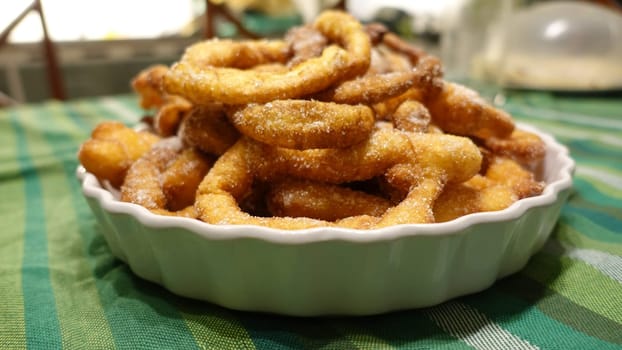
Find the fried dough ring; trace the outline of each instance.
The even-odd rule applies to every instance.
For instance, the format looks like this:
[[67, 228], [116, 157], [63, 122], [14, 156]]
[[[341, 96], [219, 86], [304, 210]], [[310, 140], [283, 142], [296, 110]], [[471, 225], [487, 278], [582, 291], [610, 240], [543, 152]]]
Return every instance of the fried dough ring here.
[[154, 118], [153, 125], [154, 128], [159, 135], [163, 137], [167, 137], [175, 135], [179, 127], [181, 121], [192, 108], [192, 104], [182, 97], [172, 95], [168, 95], [164, 97], [162, 105], [159, 108]]
[[464, 215], [478, 212], [495, 211], [505, 209], [518, 200], [541, 194], [544, 187], [544, 183], [536, 181], [532, 173], [524, 169], [512, 159], [503, 157], [493, 157], [484, 175], [477, 175], [465, 182], [448, 186], [439, 197], [434, 206], [434, 211], [437, 222], [449, 221]]
[[376, 73], [408, 70], [413, 69], [420, 71], [417, 78], [418, 82], [414, 84], [416, 88], [421, 90], [423, 97], [428, 98], [437, 94], [442, 90], [443, 82], [443, 71], [440, 59], [427, 53], [418, 47], [407, 42], [395, 34], [388, 31], [385, 31], [380, 34], [381, 38], [379, 44], [371, 51], [376, 53], [372, 58], [371, 70]]
[[[460, 183], [466, 181], [479, 172], [483, 159], [479, 149], [475, 152], [473, 143], [465, 142], [466, 138], [445, 134], [413, 133], [405, 133], [409, 138], [413, 146], [418, 164], [428, 164], [424, 167], [414, 166], [412, 162], [406, 162], [398, 163], [386, 170], [384, 174], [385, 180], [397, 190], [406, 193], [411, 190], [412, 184], [417, 182], [421, 177], [437, 179], [441, 183]], [[465, 158], [461, 160], [453, 159], [455, 157]]]
[[237, 41], [226, 39], [220, 39], [216, 38], [199, 42], [188, 47], [185, 51], [181, 60], [197, 67], [225, 67], [241, 69], [247, 69], [259, 65], [271, 63], [286, 63], [290, 56], [288, 44], [282, 40], [253, 40]]
[[[442, 78], [442, 71], [439, 60], [432, 56], [422, 56], [418, 61], [416, 66], [412, 71], [414, 74], [414, 80], [411, 87], [405, 90], [400, 91], [400, 94], [392, 95], [387, 94], [387, 98], [375, 101], [370, 105], [376, 114], [377, 119], [392, 121], [394, 126], [402, 130], [416, 132], [426, 132], [431, 121], [431, 115], [425, 103], [426, 99], [428, 99], [438, 95], [443, 83]], [[397, 66], [393, 63], [388, 63], [392, 68], [386, 69], [397, 69], [399, 73], [405, 69], [402, 65], [406, 63], [400, 62]], [[388, 56], [398, 56], [402, 59], [401, 55], [388, 51]]]
[[191, 217], [196, 217], [193, 204], [195, 197], [196, 188], [211, 166], [210, 160], [192, 148], [183, 148], [179, 139], [169, 138], [160, 142], [132, 164], [128, 171], [121, 189], [121, 200], [140, 205], [157, 214]]
[[520, 199], [538, 195], [543, 191], [545, 183], [536, 180], [533, 173], [525, 169], [518, 163], [512, 159], [504, 157], [495, 157], [491, 160], [486, 173], [486, 177], [498, 183], [502, 184], [511, 188], [517, 196]]
[[198, 185], [212, 165], [214, 161], [200, 152], [193, 148], [185, 148], [178, 153], [175, 159], [169, 162], [166, 168], [162, 173], [160, 179], [162, 190], [166, 197], [168, 210], [173, 211], [179, 211], [193, 205], [195, 198]]
[[345, 69], [339, 73], [341, 79], [349, 79], [365, 73], [369, 67], [371, 58], [371, 40], [361, 23], [351, 15], [342, 11], [332, 10], [328, 10], [321, 13], [312, 25], [316, 29], [330, 40], [338, 43], [345, 48], [348, 53], [347, 59], [349, 61]]
[[[445, 183], [465, 180], [476, 174], [480, 167], [481, 155], [470, 139], [447, 135], [408, 134], [379, 127], [366, 142], [347, 149], [295, 150], [271, 147], [244, 137], [219, 158], [199, 186], [195, 206], [201, 220], [215, 224], [250, 224], [287, 229], [299, 229], [322, 226], [341, 226], [357, 228], [374, 228], [407, 223], [433, 222], [432, 205]], [[308, 218], [274, 217], [256, 217], [242, 211], [237, 202], [246, 195], [256, 179], [269, 180], [287, 175], [302, 179], [323, 181], [334, 183], [369, 179], [400, 163], [408, 163], [418, 175], [412, 177], [408, 194], [403, 201], [387, 210], [382, 216], [356, 216], [333, 222]]]
[[[422, 96], [418, 99], [422, 100], [426, 97], [435, 95], [440, 91], [442, 84], [442, 71], [439, 60], [431, 56], [426, 56], [419, 60], [416, 66], [400, 66], [396, 68], [391, 64], [379, 71], [372, 66], [364, 76], [354, 79], [345, 81], [335, 86], [316, 94], [312, 98], [324, 101], [331, 101], [339, 103], [372, 105], [404, 94], [409, 90], [416, 91], [416, 95]], [[414, 95], [415, 91], [409, 94]]]
[[157, 64], [148, 67], [139, 72], [132, 80], [131, 85], [134, 90], [140, 97], [140, 106], [145, 109], [158, 108], [153, 121], [153, 126], [159, 135], [165, 137], [171, 136], [175, 134], [181, 120], [186, 113], [192, 108], [192, 104], [180, 96], [170, 95], [163, 92], [162, 87], [164, 76], [170, 69], [166, 66]]
[[516, 195], [511, 188], [495, 182], [481, 175], [475, 175], [473, 178], [463, 183], [455, 184], [447, 187], [441, 194], [435, 203], [433, 209], [436, 222], [446, 222], [468, 214], [479, 212], [495, 211], [505, 209], [518, 199]]
[[391, 114], [390, 119], [395, 127], [400, 130], [412, 132], [427, 132], [431, 119], [430, 111], [420, 102], [416, 100], [406, 100], [399, 105], [395, 111]]
[[164, 95], [162, 91], [162, 83], [164, 76], [169, 69], [166, 65], [157, 64], [148, 67], [139, 72], [131, 81], [131, 85], [133, 89], [140, 97], [140, 106], [145, 109], [156, 108], [160, 107], [164, 102]]
[[85, 169], [101, 181], [107, 181], [114, 187], [118, 188], [122, 183], [131, 164], [139, 158], [161, 139], [158, 136], [146, 131], [137, 131], [126, 126], [119, 122], [110, 121], [98, 124], [91, 133], [91, 138], [81, 144], [78, 154], [78, 159]]
[[342, 186], [314, 181], [288, 179], [274, 184], [267, 195], [267, 203], [270, 213], [275, 216], [306, 217], [328, 221], [334, 221], [353, 216], [367, 215], [372, 216], [380, 216], [392, 206], [391, 202], [381, 197]]
[[433, 123], [437, 125], [446, 132], [458, 135], [469, 136], [473, 136], [485, 139], [491, 137], [506, 138], [514, 131], [514, 123], [510, 115], [500, 109], [494, 107], [485, 101], [473, 90], [461, 85], [455, 83], [445, 82], [441, 93], [427, 100], [426, 104], [432, 116]]
[[394, 164], [406, 162], [412, 154], [412, 146], [406, 134], [396, 132], [390, 128], [376, 128], [366, 141], [347, 148], [333, 148], [300, 150], [275, 147], [256, 142], [247, 142], [244, 147], [249, 155], [250, 166], [254, 171], [255, 176], [262, 181], [267, 181], [276, 177], [287, 175], [294, 177], [336, 184], [355, 181], [367, 180], [379, 174]]
[[383, 24], [379, 22], [373, 22], [365, 25], [365, 30], [367, 34], [370, 38], [372, 45], [376, 45], [381, 43], [385, 35], [390, 32], [388, 28]]
[[378, 120], [392, 120], [392, 115], [402, 103], [409, 100], [422, 101], [424, 100], [422, 91], [416, 88], [412, 88], [399, 95], [371, 105], [372, 108], [376, 114]]
[[309, 25], [292, 27], [285, 35], [285, 40], [292, 52], [293, 56], [286, 64], [291, 67], [311, 58], [320, 56], [325, 47], [328, 45], [328, 39], [318, 30]]
[[382, 34], [382, 43], [393, 50], [403, 54], [408, 57], [412, 64], [415, 65], [424, 57], [429, 57], [429, 54], [420, 48], [409, 43], [394, 33], [390, 32], [387, 32]]
[[362, 105], [355, 106], [325, 102], [302, 100], [278, 100], [263, 104], [251, 104], [240, 107], [235, 107], [229, 114], [229, 118], [233, 125], [242, 133], [256, 140], [274, 146], [298, 149], [321, 148], [344, 148], [364, 141], [370, 134], [374, 126], [374, 115], [370, 108]]
[[[197, 105], [213, 102], [221, 102], [227, 104], [263, 103], [279, 99], [292, 99], [308, 95], [324, 89], [337, 82], [364, 73], [369, 65], [369, 52], [371, 45], [360, 23], [350, 15], [342, 12], [329, 11], [320, 15], [314, 24], [315, 28], [330, 39], [343, 45], [345, 50], [338, 46], [331, 45], [324, 49], [322, 55], [304, 61], [285, 72], [258, 71], [250, 69], [242, 69], [229, 66], [217, 66], [207, 63], [202, 59], [196, 59], [192, 54], [186, 55], [170, 69], [164, 78], [164, 88], [168, 93], [181, 95]], [[219, 55], [215, 53], [207, 56], [211, 57]], [[206, 43], [207, 48], [200, 50], [204, 51], [210, 48]], [[225, 52], [226, 57], [233, 56]], [[268, 63], [263, 61], [251, 63]]]
[[412, 70], [414, 67], [408, 58], [401, 54], [390, 50], [384, 46], [373, 46], [371, 53], [371, 60], [369, 69], [366, 74], [381, 74], [391, 72]]
[[224, 108], [220, 105], [205, 105], [196, 107], [182, 120], [177, 134], [185, 145], [196, 148], [208, 154], [217, 155], [221, 155], [231, 146], [237, 141], [240, 135], [236, 128], [230, 123], [225, 113]]
[[336, 72], [347, 69], [347, 52], [335, 46], [330, 46], [324, 50], [322, 56], [309, 59], [285, 72], [246, 70], [224, 67], [197, 67], [183, 61], [174, 64], [169, 73], [165, 76], [164, 85], [166, 90], [171, 93], [182, 95], [194, 103], [201, 104], [220, 102], [228, 104], [264, 103], [274, 100], [296, 98], [324, 89], [343, 77]]
[[352, 80], [348, 80], [334, 87], [321, 92], [311, 98], [323, 101], [330, 101], [338, 103], [351, 104], [373, 104], [401, 94], [414, 85], [417, 80], [417, 71], [409, 70], [411, 71], [402, 71], [379, 74], [367, 75]]
[[506, 138], [501, 138], [491, 137], [482, 141], [485, 147], [496, 155], [512, 158], [521, 164], [527, 166], [532, 166], [536, 163], [540, 162], [545, 156], [546, 148], [544, 143], [538, 135], [524, 130], [516, 129]]

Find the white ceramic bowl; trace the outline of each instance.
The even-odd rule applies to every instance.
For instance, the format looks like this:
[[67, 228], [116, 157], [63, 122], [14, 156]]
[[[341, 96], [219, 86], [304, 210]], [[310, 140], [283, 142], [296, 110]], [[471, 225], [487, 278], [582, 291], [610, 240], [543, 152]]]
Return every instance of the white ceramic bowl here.
[[502, 211], [471, 214], [446, 223], [402, 225], [374, 230], [356, 230], [340, 228], [318, 228], [295, 231], [280, 230], [255, 226], [213, 225], [192, 219], [156, 215], [137, 205], [118, 201], [113, 193], [103, 188], [95, 177], [79, 167], [77, 172], [85, 197], [100, 225], [112, 253], [127, 264], [138, 276], [157, 283], [179, 295], [204, 300], [233, 309], [259, 311], [301, 316], [322, 315], [366, 315], [434, 305], [455, 297], [483, 290], [500, 278], [516, 272], [525, 266], [529, 258], [544, 245], [558, 219], [561, 207], [571, 191], [574, 163], [565, 147], [557, 143], [554, 138], [525, 125], [519, 127], [539, 134], [548, 147], [540, 178], [548, 184], [541, 195], [521, 200]]

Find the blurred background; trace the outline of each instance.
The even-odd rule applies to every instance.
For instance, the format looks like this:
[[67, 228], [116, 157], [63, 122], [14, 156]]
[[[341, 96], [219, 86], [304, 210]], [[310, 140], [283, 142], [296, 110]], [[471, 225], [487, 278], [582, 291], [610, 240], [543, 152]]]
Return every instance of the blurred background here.
[[[515, 87], [564, 89], [569, 87], [545, 77], [550, 68], [543, 68], [531, 75], [531, 71], [549, 58], [548, 64], [557, 67], [563, 58], [578, 57], [587, 53], [600, 59], [590, 63], [594, 68], [579, 78], [573, 89], [619, 89], [622, 85], [622, 13], [619, 1], [441, 0], [434, 1], [414, 0], [319, 0], [315, 1], [291, 0], [158, 0], [108, 0], [103, 2], [71, 0], [11, 0], [0, 3], [0, 104], [36, 102], [51, 98], [66, 99], [126, 93], [130, 92], [129, 80], [140, 70], [153, 63], [169, 64], [178, 59], [187, 45], [207, 37], [279, 37], [291, 26], [311, 21], [322, 9], [335, 7], [346, 9], [363, 22], [382, 22], [395, 32], [443, 59], [448, 78], [455, 80], [472, 80]], [[588, 3], [595, 11], [584, 11], [580, 8], [550, 8], [521, 18], [522, 14], [545, 3]], [[584, 70], [584, 60], [564, 67], [566, 77], [569, 69]], [[588, 13], [577, 25], [572, 24], [575, 17]], [[542, 47], [549, 48], [542, 56], [538, 56]], [[561, 49], [549, 49], [558, 44], [563, 45]], [[597, 74], [608, 76], [604, 82]], [[519, 52], [513, 52], [510, 48], [519, 48]], [[585, 79], [595, 80], [586, 85]], [[528, 85], [539, 79], [539, 84]]]

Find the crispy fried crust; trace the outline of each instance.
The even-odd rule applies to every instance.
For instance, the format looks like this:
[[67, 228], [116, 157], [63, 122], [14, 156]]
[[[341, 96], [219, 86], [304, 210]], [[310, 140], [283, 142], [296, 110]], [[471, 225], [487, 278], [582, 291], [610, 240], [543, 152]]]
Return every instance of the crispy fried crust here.
[[192, 148], [182, 148], [181, 143], [178, 139], [167, 139], [160, 142], [132, 164], [128, 171], [121, 189], [120, 200], [140, 205], [159, 214], [196, 217], [193, 206], [196, 188], [211, 166], [212, 162], [206, 157]]
[[533, 175], [545, 156], [544, 143], [534, 134], [516, 129], [510, 115], [486, 102], [472, 89], [444, 80], [441, 61], [378, 24], [363, 25], [345, 12], [325, 11], [310, 25], [293, 28], [281, 39], [245, 40], [212, 39], [190, 46], [173, 66], [154, 65], [140, 72], [131, 83], [142, 107], [155, 113], [143, 119], [150, 120], [151, 131], [138, 132], [114, 123], [102, 123], [82, 146], [78, 155], [83, 165], [99, 179], [121, 189], [122, 199], [139, 204], [158, 214], [190, 216], [214, 224], [250, 224], [289, 229], [329, 226], [369, 229], [411, 223], [444, 222], [474, 212], [500, 210], [525, 197], [539, 195], [545, 185]]

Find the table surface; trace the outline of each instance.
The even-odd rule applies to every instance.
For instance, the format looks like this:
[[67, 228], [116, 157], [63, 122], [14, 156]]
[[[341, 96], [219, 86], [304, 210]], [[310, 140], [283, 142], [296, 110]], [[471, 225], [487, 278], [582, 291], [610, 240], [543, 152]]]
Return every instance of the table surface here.
[[622, 95], [597, 96], [561, 95], [532, 92], [516, 92], [508, 95], [504, 107], [519, 121], [529, 123], [551, 134], [568, 147], [577, 163], [573, 192], [548, 242], [521, 271], [498, 282], [489, 289], [430, 308], [397, 312], [377, 316], [344, 318], [297, 318], [233, 311], [211, 304], [175, 296], [161, 287], [137, 278], [123, 263], [112, 256], [86, 203], [75, 175], [77, 149], [98, 122], [113, 119], [134, 125], [143, 114], [134, 96], [115, 96], [66, 102], [50, 102], [0, 110], [0, 325], [0, 349], [156, 349], [252, 349], [345, 348], [374, 349], [622, 349]]

